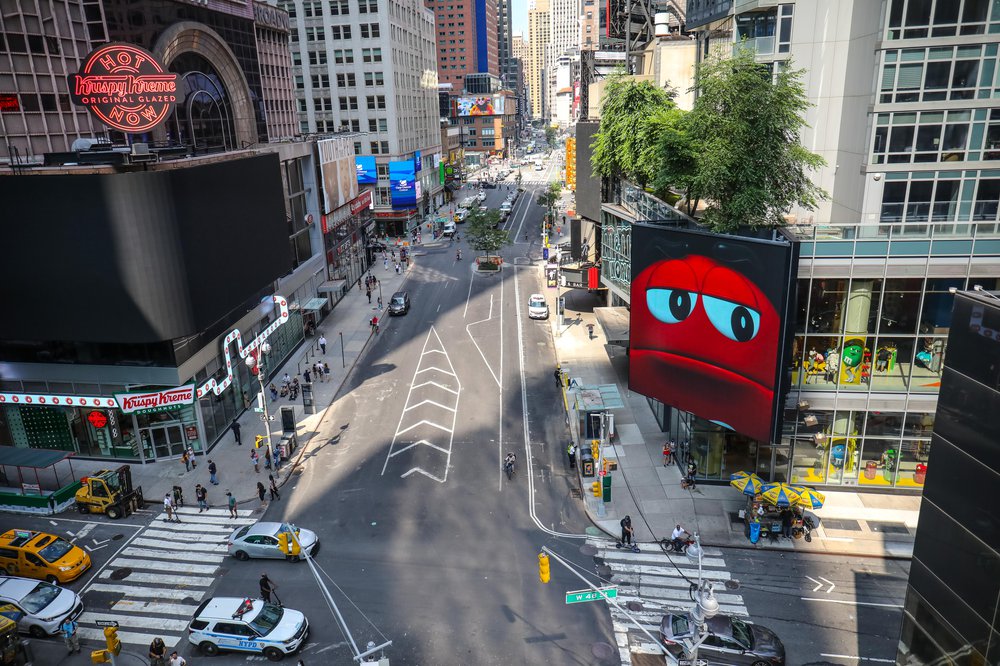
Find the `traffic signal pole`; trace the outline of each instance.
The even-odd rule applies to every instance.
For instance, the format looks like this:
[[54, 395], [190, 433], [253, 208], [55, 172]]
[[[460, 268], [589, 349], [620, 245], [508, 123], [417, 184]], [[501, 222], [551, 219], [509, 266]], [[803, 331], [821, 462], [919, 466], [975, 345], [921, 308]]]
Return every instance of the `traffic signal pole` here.
[[625, 608], [620, 605], [614, 600], [604, 595], [601, 589], [596, 586], [577, 571], [575, 567], [570, 564], [547, 547], [543, 546], [540, 551], [549, 556], [550, 559], [557, 562], [581, 580], [592, 590], [597, 592], [608, 602], [630, 619], [632, 623], [659, 647], [663, 650], [665, 655], [669, 654], [666, 648], [658, 638], [654, 636]]

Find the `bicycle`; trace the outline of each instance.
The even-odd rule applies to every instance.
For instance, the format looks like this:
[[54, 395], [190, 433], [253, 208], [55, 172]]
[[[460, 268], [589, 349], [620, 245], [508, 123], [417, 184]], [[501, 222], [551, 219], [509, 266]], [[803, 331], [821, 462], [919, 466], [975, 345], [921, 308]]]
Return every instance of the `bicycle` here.
[[516, 458], [510, 455], [504, 461], [503, 469], [507, 476], [508, 480], [512, 480], [513, 476], [516, 474]]

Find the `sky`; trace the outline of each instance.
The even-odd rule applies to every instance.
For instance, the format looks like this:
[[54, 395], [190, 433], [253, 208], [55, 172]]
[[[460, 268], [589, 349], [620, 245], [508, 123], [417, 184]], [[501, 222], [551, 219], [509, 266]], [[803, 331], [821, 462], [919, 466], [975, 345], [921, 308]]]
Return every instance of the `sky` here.
[[511, 4], [513, 33], [521, 33], [526, 40], [528, 36], [527, 20], [528, 4], [529, 0], [510, 0]]

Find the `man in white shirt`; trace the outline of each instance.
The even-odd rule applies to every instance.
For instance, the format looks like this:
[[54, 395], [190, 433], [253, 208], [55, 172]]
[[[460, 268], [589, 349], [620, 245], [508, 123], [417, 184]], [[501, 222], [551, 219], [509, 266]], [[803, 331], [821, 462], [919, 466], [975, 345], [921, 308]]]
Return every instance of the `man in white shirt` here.
[[677, 524], [671, 535], [674, 550], [677, 552], [681, 552], [684, 546], [685, 538], [688, 533], [680, 524]]
[[184, 657], [180, 656], [176, 650], [170, 654], [169, 666], [186, 666], [187, 663]]

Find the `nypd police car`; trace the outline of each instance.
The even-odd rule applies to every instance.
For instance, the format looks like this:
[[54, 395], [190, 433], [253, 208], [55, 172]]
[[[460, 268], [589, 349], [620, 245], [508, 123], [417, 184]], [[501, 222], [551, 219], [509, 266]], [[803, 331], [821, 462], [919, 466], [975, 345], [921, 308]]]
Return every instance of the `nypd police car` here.
[[262, 600], [236, 597], [214, 597], [206, 600], [199, 606], [188, 628], [188, 641], [197, 646], [204, 655], [213, 656], [224, 650], [263, 654], [269, 661], [280, 661], [285, 655], [295, 653], [302, 645], [309, 632], [308, 621], [302, 612], [267, 603]]

